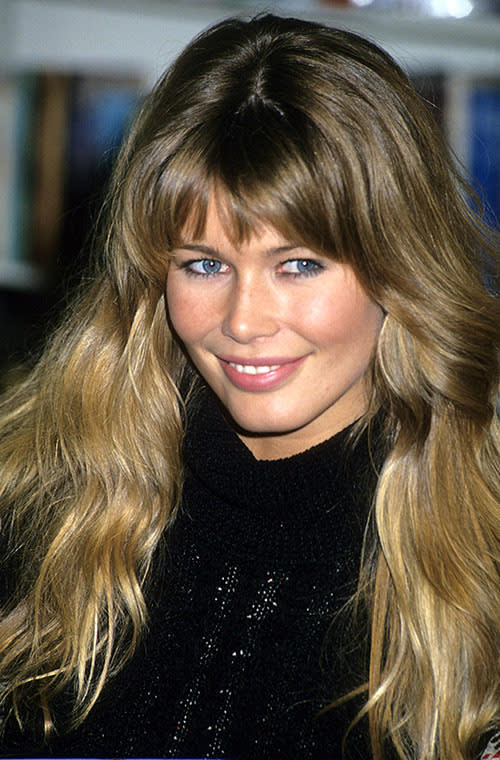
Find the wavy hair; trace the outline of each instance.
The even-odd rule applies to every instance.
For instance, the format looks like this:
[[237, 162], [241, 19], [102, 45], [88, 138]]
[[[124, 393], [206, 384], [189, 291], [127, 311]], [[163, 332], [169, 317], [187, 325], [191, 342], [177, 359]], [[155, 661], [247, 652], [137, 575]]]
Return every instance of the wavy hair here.
[[367, 542], [359, 584], [371, 616], [370, 665], [367, 704], [375, 759], [382, 758], [388, 741], [403, 758], [455, 760], [472, 758], [480, 736], [499, 720], [500, 582], [500, 448], [496, 404], [499, 380], [499, 301], [485, 288], [485, 272], [498, 270], [497, 244], [471, 207], [468, 193], [429, 110], [392, 58], [372, 43], [352, 33], [304, 21], [264, 15], [245, 21], [230, 18], [194, 39], [158, 83], [144, 105], [118, 160], [107, 204], [96, 271], [29, 378], [3, 401], [0, 450], [2, 531], [20, 580], [0, 620], [0, 680], [20, 719], [27, 705], [41, 705], [49, 731], [53, 696], [68, 683], [75, 683], [75, 720], [81, 720], [91, 708], [109, 674], [131, 654], [147, 617], [144, 589], [158, 543], [174, 517], [181, 490], [183, 405], [179, 391], [187, 366], [168, 324], [163, 293], [170, 253], [187, 224], [202, 232], [209, 200], [215, 192], [229, 233], [236, 242], [247, 238], [262, 222], [312, 249], [349, 264], [386, 314], [372, 365], [372, 395], [366, 421], [382, 408], [387, 449], [374, 500], [372, 536]]

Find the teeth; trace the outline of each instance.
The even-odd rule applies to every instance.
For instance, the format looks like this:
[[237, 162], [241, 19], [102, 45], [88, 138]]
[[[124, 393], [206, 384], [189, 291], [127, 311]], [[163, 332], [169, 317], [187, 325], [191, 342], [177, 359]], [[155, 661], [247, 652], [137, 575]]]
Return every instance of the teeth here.
[[230, 362], [230, 365], [234, 368], [239, 372], [245, 374], [255, 375], [260, 374], [264, 374], [274, 370], [278, 369], [280, 365], [265, 365], [261, 366], [251, 365], [245, 365], [237, 364]]

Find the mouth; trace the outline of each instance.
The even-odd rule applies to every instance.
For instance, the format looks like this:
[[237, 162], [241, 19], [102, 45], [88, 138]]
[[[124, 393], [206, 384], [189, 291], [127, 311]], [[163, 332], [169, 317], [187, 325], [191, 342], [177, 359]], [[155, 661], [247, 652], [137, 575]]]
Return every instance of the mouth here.
[[238, 357], [226, 357], [218, 356], [223, 371], [231, 383], [241, 390], [250, 391], [264, 391], [271, 390], [283, 384], [299, 367], [306, 360], [306, 356], [287, 358], [270, 358], [243, 360]]
[[228, 364], [238, 372], [249, 375], [260, 375], [268, 373], [276, 370], [283, 365], [277, 364], [264, 365], [246, 364], [241, 364], [233, 362], [228, 362]]

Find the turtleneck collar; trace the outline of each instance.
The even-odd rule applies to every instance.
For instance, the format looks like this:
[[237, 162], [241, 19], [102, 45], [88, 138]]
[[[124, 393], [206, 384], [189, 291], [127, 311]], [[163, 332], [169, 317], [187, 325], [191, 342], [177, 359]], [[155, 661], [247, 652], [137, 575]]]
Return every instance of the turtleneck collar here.
[[257, 460], [232, 429], [222, 414], [219, 404], [211, 391], [205, 389], [199, 393], [191, 411], [184, 449], [186, 466], [200, 482], [217, 497], [233, 505], [236, 500], [241, 508], [255, 510], [262, 504], [267, 511], [273, 510], [281, 517], [293, 519], [294, 514], [303, 521], [305, 503], [323, 511], [334, 507], [337, 502], [355, 494], [361, 487], [365, 493], [371, 469], [367, 433], [363, 433], [354, 446], [351, 425], [328, 440], [294, 456], [275, 460]]

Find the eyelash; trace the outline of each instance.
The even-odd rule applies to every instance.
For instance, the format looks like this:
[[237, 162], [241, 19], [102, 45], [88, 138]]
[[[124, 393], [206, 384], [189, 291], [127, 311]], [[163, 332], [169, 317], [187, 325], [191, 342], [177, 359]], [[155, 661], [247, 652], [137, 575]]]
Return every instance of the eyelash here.
[[[304, 278], [319, 275], [324, 269], [324, 265], [320, 262], [314, 259], [306, 258], [301, 259], [290, 259], [280, 263], [280, 268], [292, 263], [309, 264], [313, 264], [314, 268], [308, 270], [295, 272], [280, 272], [279, 274], [283, 276], [297, 278]], [[193, 269], [194, 265], [206, 262], [211, 262], [215, 264], [219, 264], [223, 267], [223, 263], [216, 259], [204, 258], [193, 259], [183, 262], [179, 267], [185, 271], [186, 275], [197, 278], [212, 278], [225, 273], [220, 271], [214, 272], [200, 272]]]
[[196, 264], [202, 264], [205, 262], [211, 262], [223, 265], [220, 261], [216, 259], [206, 258], [201, 258], [199, 259], [193, 259], [183, 262], [180, 266], [181, 269], [184, 270], [187, 275], [198, 278], [210, 278], [218, 276], [220, 273], [219, 271], [215, 272], [199, 272], [191, 268]]

